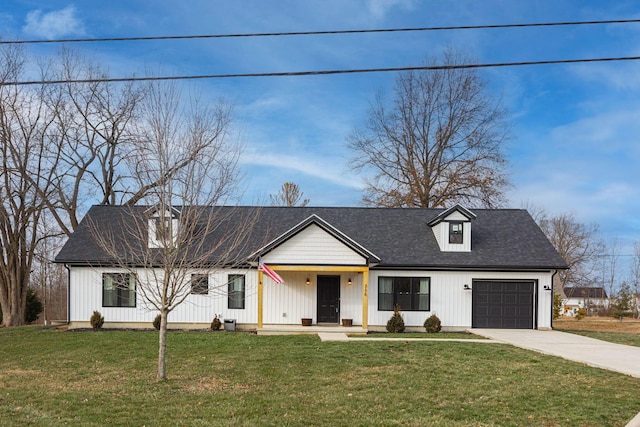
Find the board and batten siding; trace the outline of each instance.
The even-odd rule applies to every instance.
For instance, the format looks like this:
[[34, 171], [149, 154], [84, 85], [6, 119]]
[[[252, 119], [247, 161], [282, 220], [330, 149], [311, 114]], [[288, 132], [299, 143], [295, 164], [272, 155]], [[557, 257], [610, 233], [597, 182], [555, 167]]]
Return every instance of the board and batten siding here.
[[551, 286], [551, 273], [491, 272], [477, 272], [457, 271], [453, 272], [433, 271], [390, 271], [374, 270], [370, 272], [369, 299], [369, 325], [374, 326], [385, 326], [394, 311], [378, 311], [378, 280], [379, 276], [402, 277], [429, 277], [431, 285], [430, 311], [402, 311], [403, 318], [406, 326], [422, 326], [424, 322], [431, 314], [435, 314], [440, 318], [442, 325], [451, 328], [462, 329], [471, 328], [472, 320], [472, 290], [465, 290], [464, 285], [472, 286], [472, 280], [532, 280], [537, 281], [537, 291], [538, 298], [537, 313], [537, 328], [551, 328], [551, 315], [550, 311], [552, 292], [545, 290], [544, 286]]
[[360, 255], [315, 224], [312, 224], [289, 239], [267, 254], [263, 256], [263, 261], [268, 264], [283, 264], [352, 265], [365, 265], [366, 261], [363, 256]]
[[[209, 291], [207, 295], [189, 295], [184, 302], [174, 309], [169, 315], [169, 323], [210, 324], [216, 314], [220, 315], [222, 319], [236, 319], [237, 323], [244, 324], [257, 324], [257, 270], [226, 270], [209, 273]], [[136, 289], [136, 307], [102, 307], [102, 273], [121, 273], [127, 271], [111, 268], [70, 267], [70, 322], [87, 322], [95, 309], [104, 316], [106, 324], [114, 322], [123, 323], [145, 323], [152, 322], [158, 312], [144, 300], [139, 289]], [[238, 274], [245, 275], [245, 309], [228, 309], [227, 283], [229, 274]], [[143, 268], [136, 271], [141, 280], [145, 280], [146, 273]], [[194, 271], [194, 273], [204, 273], [204, 271]]]
[[[276, 284], [265, 276], [264, 285], [263, 318], [264, 324], [292, 324], [299, 325], [302, 318], [313, 318], [313, 323], [317, 323], [317, 279], [319, 274], [308, 272], [292, 272], [284, 271], [279, 273], [284, 280], [283, 284]], [[361, 275], [353, 274], [324, 272], [319, 275], [340, 276], [340, 317], [353, 319], [353, 323], [360, 325], [362, 320]], [[348, 285], [348, 278], [352, 278], [352, 284]], [[305, 285], [308, 278], [311, 285]]]

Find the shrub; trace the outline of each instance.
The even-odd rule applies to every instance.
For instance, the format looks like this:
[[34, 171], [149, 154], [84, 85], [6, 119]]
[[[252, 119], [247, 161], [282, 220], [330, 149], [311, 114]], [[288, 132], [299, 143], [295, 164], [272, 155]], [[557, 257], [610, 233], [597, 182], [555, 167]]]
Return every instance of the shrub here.
[[220, 320], [218, 315], [215, 315], [215, 316], [212, 322], [211, 323], [211, 329], [214, 330], [220, 330], [222, 323]]
[[405, 328], [404, 321], [400, 313], [400, 308], [397, 304], [394, 308], [394, 313], [387, 323], [386, 330], [391, 333], [399, 333], [404, 332]]
[[580, 308], [577, 309], [575, 317], [576, 317], [576, 320], [580, 320], [586, 317], [587, 312], [585, 308], [580, 307]]
[[33, 290], [29, 288], [27, 291], [26, 299], [25, 320], [26, 323], [30, 323], [35, 322], [40, 314], [43, 310], [43, 305], [37, 293]]
[[90, 319], [90, 323], [94, 331], [97, 330], [101, 329], [104, 323], [104, 318], [99, 311], [94, 311]]
[[160, 330], [161, 322], [161, 315], [159, 314], [154, 318], [153, 322], [153, 326], [156, 330]]
[[554, 293], [553, 300], [553, 319], [557, 319], [561, 317], [563, 307], [562, 300], [560, 295]]
[[437, 333], [441, 331], [441, 322], [437, 315], [433, 314], [430, 317], [425, 320], [424, 325], [425, 329], [427, 333]]

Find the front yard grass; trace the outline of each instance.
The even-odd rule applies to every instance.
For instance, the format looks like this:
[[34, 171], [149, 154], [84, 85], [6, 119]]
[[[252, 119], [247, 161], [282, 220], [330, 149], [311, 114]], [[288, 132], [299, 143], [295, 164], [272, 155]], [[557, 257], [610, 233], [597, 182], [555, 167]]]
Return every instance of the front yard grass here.
[[625, 425], [640, 408], [640, 380], [508, 346], [459, 342], [320, 342], [316, 336], [258, 336], [244, 333], [170, 332], [168, 338], [168, 382], [156, 383], [157, 332], [146, 331], [61, 332], [29, 327], [0, 330], [0, 418], [3, 426], [114, 425], [197, 425], [284, 426], [331, 425], [368, 426], [374, 425], [503, 426]]
[[614, 343], [635, 346], [640, 347], [640, 335], [626, 332], [610, 332], [598, 331], [576, 330], [571, 330], [557, 329], [563, 332], [567, 332], [585, 336], [597, 339]]
[[382, 339], [389, 338], [409, 338], [432, 339], [485, 339], [485, 338], [471, 333], [463, 332], [441, 332], [437, 333], [415, 332], [391, 333], [382, 332], [380, 333], [369, 333], [365, 335], [361, 334], [348, 334], [349, 337], [358, 338], [378, 338]]

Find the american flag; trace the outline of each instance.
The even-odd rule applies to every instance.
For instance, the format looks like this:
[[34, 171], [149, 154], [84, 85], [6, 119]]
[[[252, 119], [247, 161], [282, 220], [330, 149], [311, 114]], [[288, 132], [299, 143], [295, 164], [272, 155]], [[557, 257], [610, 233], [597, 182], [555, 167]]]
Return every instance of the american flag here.
[[280, 284], [285, 282], [284, 281], [280, 275], [279, 275], [269, 267], [261, 261], [259, 261], [259, 264], [258, 271], [261, 271], [271, 278], [276, 284]]

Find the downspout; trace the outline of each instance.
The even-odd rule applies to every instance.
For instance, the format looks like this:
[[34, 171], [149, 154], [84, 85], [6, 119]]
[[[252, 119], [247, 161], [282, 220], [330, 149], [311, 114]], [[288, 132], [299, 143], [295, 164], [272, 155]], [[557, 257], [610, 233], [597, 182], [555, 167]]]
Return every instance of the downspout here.
[[557, 273], [558, 273], [558, 269], [555, 269], [551, 277], [551, 314], [550, 321], [551, 329], [553, 330], [554, 309], [554, 279]]
[[70, 324], [70, 317], [71, 319], [70, 312], [70, 285], [71, 273], [68, 264], [64, 264], [64, 266], [67, 271], [67, 324]]

